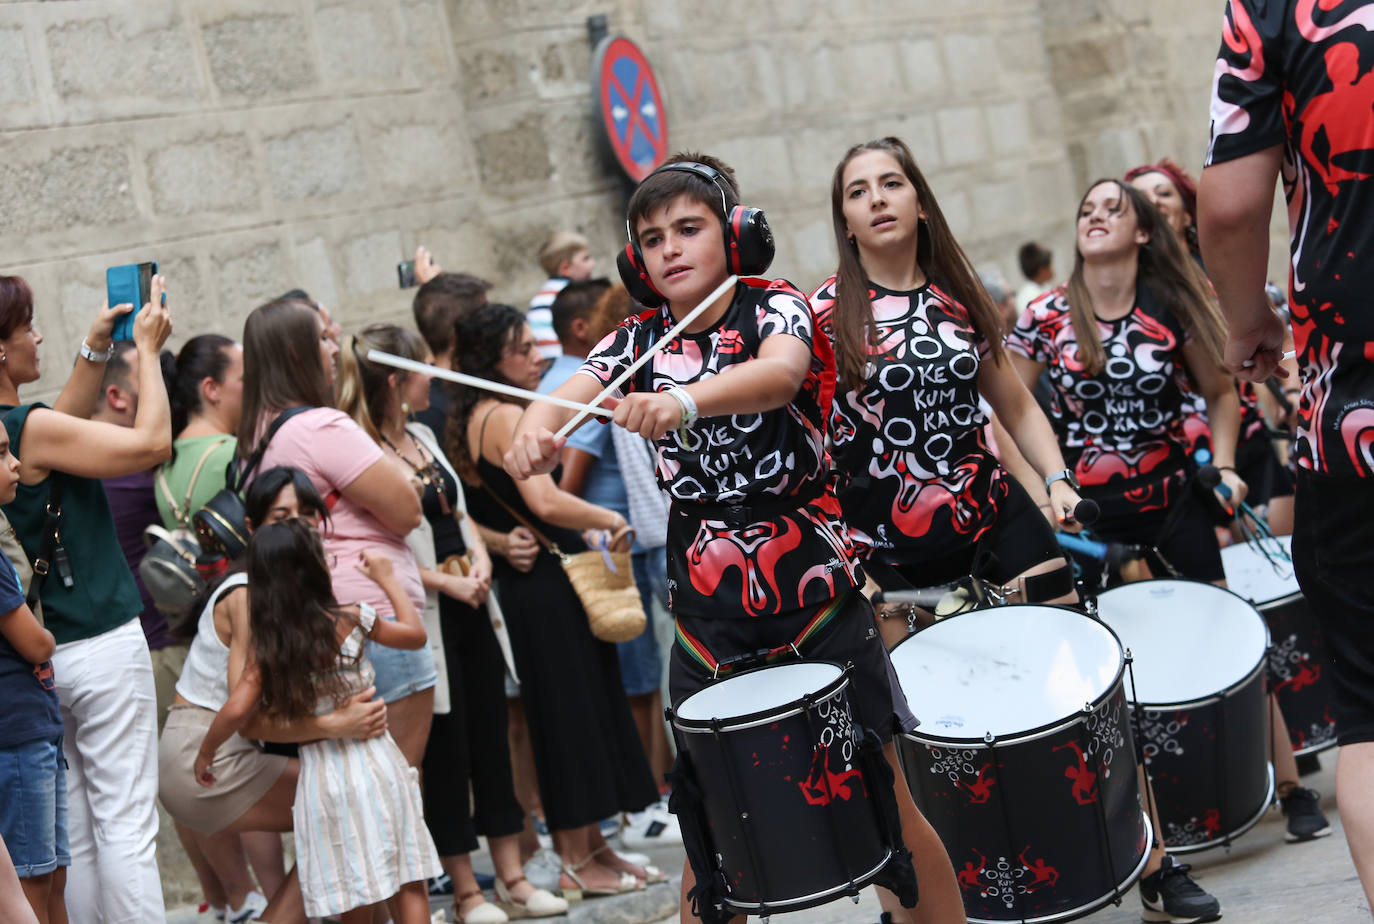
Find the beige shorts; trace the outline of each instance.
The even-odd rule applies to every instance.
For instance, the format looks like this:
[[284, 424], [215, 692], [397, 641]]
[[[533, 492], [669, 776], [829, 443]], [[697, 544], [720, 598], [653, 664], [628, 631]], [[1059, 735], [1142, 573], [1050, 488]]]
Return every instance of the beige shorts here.
[[201, 786], [194, 778], [194, 762], [205, 734], [217, 713], [196, 706], [174, 705], [170, 709], [159, 745], [159, 796], [164, 806], [176, 821], [204, 834], [213, 834], [231, 825], [265, 796], [287, 768], [290, 758], [265, 753], [236, 733], [216, 752], [213, 768], [215, 783], [208, 787]]

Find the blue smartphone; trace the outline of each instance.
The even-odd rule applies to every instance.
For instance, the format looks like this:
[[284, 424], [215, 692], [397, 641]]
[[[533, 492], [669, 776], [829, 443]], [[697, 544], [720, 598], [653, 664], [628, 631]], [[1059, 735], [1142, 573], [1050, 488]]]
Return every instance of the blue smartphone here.
[[151, 281], [158, 271], [158, 265], [155, 261], [108, 268], [106, 273], [107, 301], [110, 306], [127, 303], [132, 304], [135, 309], [116, 320], [112, 335], [112, 340], [133, 340], [133, 325], [136, 314], [151, 300]]

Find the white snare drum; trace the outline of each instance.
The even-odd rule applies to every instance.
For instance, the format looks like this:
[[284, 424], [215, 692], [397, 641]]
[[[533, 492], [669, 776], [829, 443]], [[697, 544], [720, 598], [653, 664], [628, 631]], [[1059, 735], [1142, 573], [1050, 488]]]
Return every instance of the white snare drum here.
[[1142, 708], [1138, 714], [1144, 759], [1152, 778], [1165, 843], [1178, 853], [1225, 844], [1257, 823], [1272, 800], [1274, 781], [1268, 757], [1268, 712], [1265, 678], [1269, 638], [1263, 617], [1240, 596], [1214, 585], [1182, 580], [1153, 580], [1124, 585], [1103, 593], [1098, 600], [1100, 618], [1114, 629], [1134, 661], [1132, 701]]

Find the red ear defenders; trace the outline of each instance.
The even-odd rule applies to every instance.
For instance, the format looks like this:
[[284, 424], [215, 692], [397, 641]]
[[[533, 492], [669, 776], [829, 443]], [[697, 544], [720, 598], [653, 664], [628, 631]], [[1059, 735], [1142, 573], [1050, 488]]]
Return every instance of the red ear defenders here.
[[[694, 162], [678, 162], [662, 166], [651, 175], [669, 171], [688, 172], [714, 184], [721, 192], [722, 213], [725, 217], [723, 232], [727, 268], [733, 275], [754, 276], [765, 272], [775, 256], [774, 240], [766, 218], [762, 210], [740, 206], [726, 209], [726, 184], [719, 172], [709, 166]], [[627, 220], [627, 235], [630, 241], [617, 257], [617, 266], [622, 280], [631, 296], [646, 307], [659, 307], [666, 300], [653, 286], [638, 242]]]

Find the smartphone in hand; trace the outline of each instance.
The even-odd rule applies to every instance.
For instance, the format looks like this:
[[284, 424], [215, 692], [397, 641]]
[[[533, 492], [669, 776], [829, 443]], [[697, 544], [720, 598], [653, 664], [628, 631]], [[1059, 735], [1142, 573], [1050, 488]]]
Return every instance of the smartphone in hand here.
[[118, 318], [112, 332], [112, 340], [133, 340], [133, 325], [136, 314], [151, 300], [151, 280], [158, 272], [158, 265], [155, 261], [108, 268], [106, 273], [107, 301], [110, 306], [127, 303], [134, 305], [134, 310]]
[[413, 260], [408, 260], [398, 263], [397, 268], [399, 287], [405, 289], [415, 287], [419, 284], [415, 274], [415, 264]]

